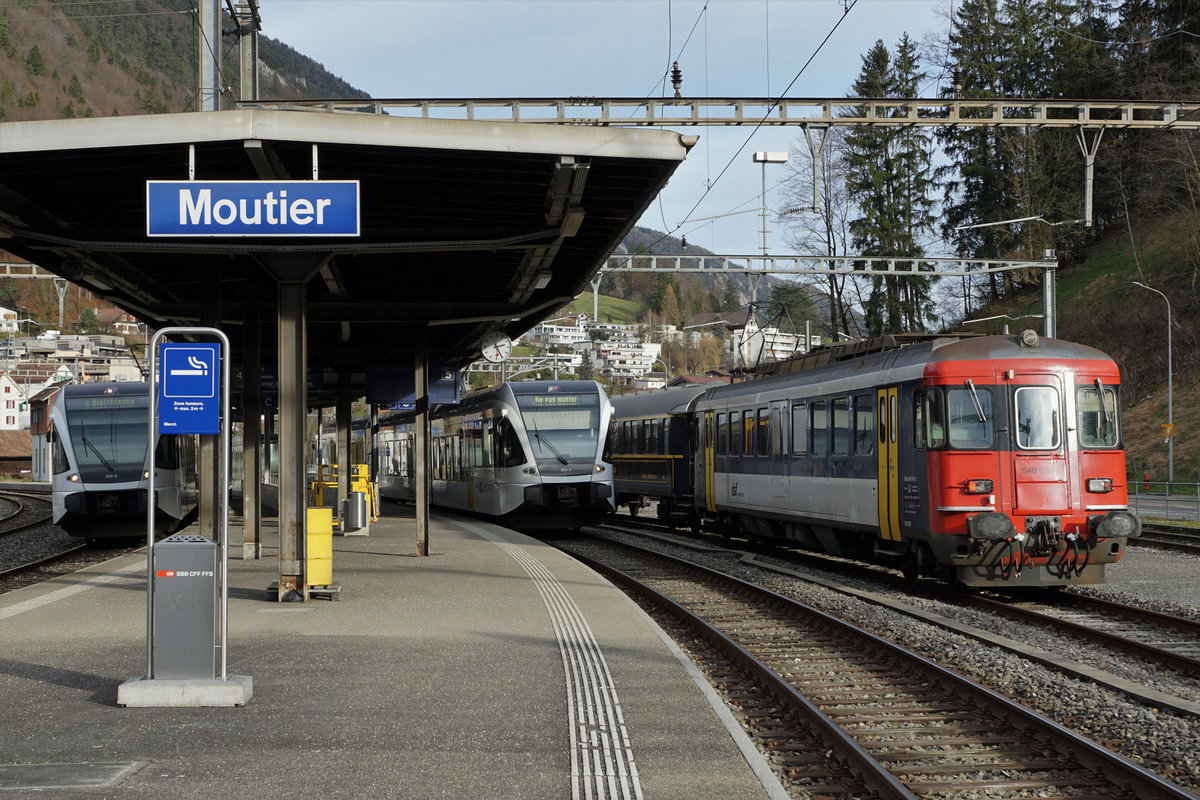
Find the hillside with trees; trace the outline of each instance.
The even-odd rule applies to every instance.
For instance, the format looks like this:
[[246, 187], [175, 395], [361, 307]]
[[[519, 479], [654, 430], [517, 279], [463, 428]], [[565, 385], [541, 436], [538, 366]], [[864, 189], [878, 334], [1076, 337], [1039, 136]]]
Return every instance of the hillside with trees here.
[[[0, 122], [189, 111], [196, 109], [197, 52], [196, 13], [193, 0], [135, 0], [116, 9], [111, 2], [82, 2], [78, 0], [25, 0], [0, 7]], [[285, 44], [260, 35], [260, 95], [265, 99], [367, 96]], [[219, 44], [223, 54], [222, 84], [230, 90], [221, 105], [228, 109], [240, 94], [236, 38]]]

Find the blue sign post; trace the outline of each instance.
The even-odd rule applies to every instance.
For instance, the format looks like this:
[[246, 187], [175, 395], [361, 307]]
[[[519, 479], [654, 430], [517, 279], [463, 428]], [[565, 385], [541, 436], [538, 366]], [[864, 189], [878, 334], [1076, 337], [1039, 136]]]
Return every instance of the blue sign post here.
[[[145, 673], [118, 686], [117, 703], [124, 706], [241, 706], [250, 701], [254, 689], [251, 676], [228, 675], [228, 562], [231, 429], [229, 339], [220, 329], [203, 327], [169, 327], [158, 330], [150, 341], [149, 379], [152, 389], [147, 425], [149, 448], [146, 486], [147, 528], [147, 660]], [[213, 465], [217, 502], [200, 511], [213, 531], [219, 532], [215, 541], [199, 536], [165, 540], [175, 545], [159, 562], [156, 544], [158, 436], [173, 434], [219, 435], [219, 457]], [[159, 579], [173, 581], [179, 578], [176, 556], [215, 545], [216, 569], [206, 577], [216, 579], [198, 587], [163, 585], [167, 597], [160, 604], [156, 599]], [[197, 620], [211, 604], [215, 626], [211, 648], [170, 634], [157, 641], [156, 607], [161, 605], [163, 631], [176, 632], [182, 619]], [[187, 335], [217, 338], [217, 343], [165, 343], [164, 336]], [[193, 577], [206, 578], [202, 568]], [[214, 660], [219, 652], [219, 676]]]
[[158, 432], [166, 434], [216, 434], [221, 432], [220, 343], [159, 343], [159, 353]]

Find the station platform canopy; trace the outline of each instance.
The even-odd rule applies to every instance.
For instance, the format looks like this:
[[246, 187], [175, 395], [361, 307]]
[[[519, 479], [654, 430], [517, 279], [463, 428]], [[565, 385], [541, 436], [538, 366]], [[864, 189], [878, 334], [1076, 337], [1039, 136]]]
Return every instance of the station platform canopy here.
[[[260, 330], [264, 364], [274, 359], [279, 280], [304, 282], [309, 371], [322, 370], [326, 387], [349, 374], [356, 395], [363, 395], [372, 367], [411, 364], [415, 331], [426, 325], [430, 362], [464, 364], [479, 356], [482, 337], [496, 330], [519, 335], [580, 292], [682, 161], [696, 139], [670, 131], [484, 121], [395, 118], [370, 114], [252, 109], [246, 110], [0, 124], [0, 247], [92, 290], [155, 328], [217, 324], [227, 333], [238, 360], [248, 325]], [[334, 237], [148, 236], [147, 181], [307, 181], [358, 181], [359, 235]], [[310, 389], [309, 405], [328, 402], [329, 390]]]

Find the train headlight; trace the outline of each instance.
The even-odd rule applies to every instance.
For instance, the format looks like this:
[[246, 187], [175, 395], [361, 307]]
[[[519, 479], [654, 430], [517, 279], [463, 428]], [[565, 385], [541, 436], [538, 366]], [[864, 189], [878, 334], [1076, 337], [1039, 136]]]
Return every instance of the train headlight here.
[[605, 465], [601, 464], [597, 464], [595, 467], [595, 471], [596, 473], [600, 473], [604, 472], [605, 468]]
[[1112, 479], [1106, 478], [1093, 478], [1087, 480], [1087, 490], [1091, 493], [1107, 493], [1112, 491], [1113, 487], [1113, 483]]
[[68, 479], [70, 482], [77, 483], [80, 481], [80, 476], [76, 473], [69, 475]]
[[148, 470], [143, 472], [143, 479], [149, 479], [150, 475], [149, 471]]
[[967, 494], [977, 495], [990, 494], [993, 490], [993, 481], [990, 479], [972, 479], [967, 481], [965, 489]]

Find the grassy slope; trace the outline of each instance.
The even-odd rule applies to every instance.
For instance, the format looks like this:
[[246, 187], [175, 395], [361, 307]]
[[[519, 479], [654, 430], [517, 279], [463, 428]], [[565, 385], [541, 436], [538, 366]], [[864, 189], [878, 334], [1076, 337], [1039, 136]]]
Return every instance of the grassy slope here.
[[[599, 298], [599, 307], [598, 312], [600, 321], [618, 324], [635, 324], [638, 320], [642, 309], [636, 303], [611, 297], [601, 294]], [[556, 316], [571, 314], [586, 313], [590, 318], [593, 313], [593, 295], [589, 292], [581, 294], [569, 305], [557, 312]]]
[[[1134, 225], [1134, 240], [1123, 227], [1092, 248], [1084, 262], [1058, 270], [1057, 336], [1095, 347], [1111, 355], [1121, 369], [1123, 425], [1129, 472], [1140, 476], [1147, 470], [1162, 480], [1166, 477], [1167, 453], [1159, 426], [1167, 421], [1166, 336], [1166, 306], [1160, 296], [1131, 284], [1136, 280], [1168, 293], [1172, 308], [1175, 477], [1177, 481], [1200, 481], [1200, 371], [1196, 370], [1200, 327], [1200, 278], [1188, 264], [1186, 219], [1166, 219]], [[1040, 314], [1043, 309], [1040, 288], [976, 316]]]

